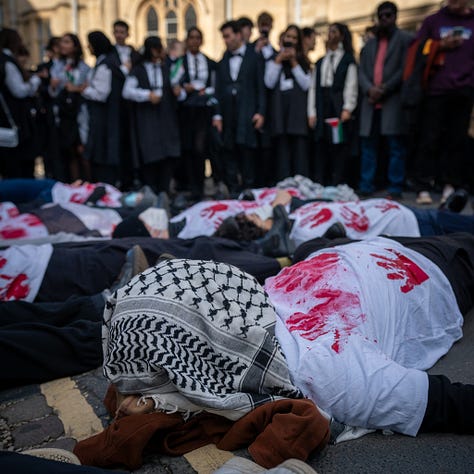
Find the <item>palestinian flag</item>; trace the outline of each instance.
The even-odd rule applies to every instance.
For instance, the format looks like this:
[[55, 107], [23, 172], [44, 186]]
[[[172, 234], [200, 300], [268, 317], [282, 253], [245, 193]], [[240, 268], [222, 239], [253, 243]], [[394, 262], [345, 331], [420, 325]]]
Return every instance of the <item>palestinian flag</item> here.
[[340, 120], [339, 118], [335, 117], [336, 118], [331, 118], [325, 119], [325, 122], [330, 126], [332, 137], [332, 143], [334, 144], [338, 144], [343, 143], [344, 139], [343, 128], [343, 124]]

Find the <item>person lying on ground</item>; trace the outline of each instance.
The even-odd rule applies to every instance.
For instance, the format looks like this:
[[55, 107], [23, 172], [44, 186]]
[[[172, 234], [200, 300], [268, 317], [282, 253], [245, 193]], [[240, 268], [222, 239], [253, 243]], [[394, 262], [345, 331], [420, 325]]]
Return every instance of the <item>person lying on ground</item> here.
[[453, 384], [443, 375], [429, 375], [425, 372], [462, 337], [463, 315], [474, 306], [474, 236], [466, 234], [454, 234], [448, 237], [412, 238], [377, 238], [360, 242], [317, 239], [298, 248], [294, 255], [297, 262], [266, 281], [264, 291], [252, 277], [229, 265], [184, 259], [165, 260], [135, 277], [112, 295], [105, 310], [103, 331], [104, 373], [126, 403], [118, 410], [119, 416], [156, 411], [181, 413], [186, 419], [203, 410], [233, 419], [241, 417], [250, 408], [278, 397], [308, 398], [340, 423], [367, 429], [386, 429], [413, 436], [420, 432], [438, 431], [474, 434], [474, 385]]
[[125, 261], [127, 251], [135, 245], [140, 246], [152, 265], [162, 253], [168, 253], [185, 258], [198, 258], [231, 263], [253, 275], [260, 281], [278, 272], [282, 264], [276, 259], [267, 257], [261, 254], [261, 248], [253, 242], [242, 243], [215, 237], [201, 237], [194, 239], [158, 239], [147, 237], [134, 237], [119, 239], [52, 244], [13, 246], [0, 251], [0, 301], [22, 300], [32, 302], [45, 302], [64, 301], [75, 295], [80, 296], [93, 295], [111, 287], [119, 274]]

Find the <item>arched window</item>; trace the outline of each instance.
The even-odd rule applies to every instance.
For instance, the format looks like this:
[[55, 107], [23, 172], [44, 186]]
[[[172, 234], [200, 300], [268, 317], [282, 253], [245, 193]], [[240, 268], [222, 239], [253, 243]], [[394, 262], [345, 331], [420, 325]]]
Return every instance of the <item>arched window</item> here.
[[147, 36], [158, 35], [159, 30], [158, 17], [156, 10], [152, 7], [150, 7], [147, 13], [146, 19], [147, 25]]
[[197, 18], [195, 10], [193, 6], [189, 5], [185, 13], [185, 28], [187, 32], [191, 27], [193, 27], [197, 25]]
[[166, 37], [168, 44], [172, 39], [177, 39], [178, 27], [177, 22], [177, 18], [176, 14], [172, 11], [169, 11], [166, 16]]

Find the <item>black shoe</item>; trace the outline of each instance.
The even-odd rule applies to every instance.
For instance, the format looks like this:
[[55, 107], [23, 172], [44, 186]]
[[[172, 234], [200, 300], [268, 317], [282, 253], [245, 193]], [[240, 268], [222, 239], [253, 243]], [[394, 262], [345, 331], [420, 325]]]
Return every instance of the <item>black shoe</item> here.
[[330, 240], [338, 238], [343, 238], [347, 237], [346, 230], [344, 226], [341, 222], [336, 222], [330, 226], [322, 236], [324, 238], [330, 239]]
[[239, 196], [239, 200], [254, 201], [255, 201], [255, 197], [251, 189], [244, 189]]
[[111, 292], [113, 292], [120, 288], [124, 286], [136, 275], [146, 270], [150, 266], [148, 261], [142, 249], [139, 245], [135, 245], [127, 251], [126, 255], [125, 262], [122, 268], [119, 276], [117, 280], [110, 289]]
[[163, 191], [159, 193], [155, 207], [162, 209], [164, 209], [169, 219], [171, 216], [171, 212], [170, 201], [168, 195], [165, 191]]
[[105, 186], [100, 185], [95, 188], [91, 194], [86, 200], [84, 204], [91, 206], [92, 206], [96, 205], [99, 200], [106, 195], [106, 190]]
[[263, 238], [258, 241], [263, 254], [270, 257], [288, 257], [293, 255], [295, 248], [294, 243], [290, 240], [289, 235], [291, 228], [291, 220], [289, 219], [284, 206], [278, 205], [273, 210], [273, 223], [272, 227]]
[[444, 203], [439, 206], [439, 210], [447, 210], [455, 213], [459, 213], [463, 210], [467, 203], [469, 198], [469, 195], [467, 191], [463, 189], [459, 189], [454, 192], [450, 194]]

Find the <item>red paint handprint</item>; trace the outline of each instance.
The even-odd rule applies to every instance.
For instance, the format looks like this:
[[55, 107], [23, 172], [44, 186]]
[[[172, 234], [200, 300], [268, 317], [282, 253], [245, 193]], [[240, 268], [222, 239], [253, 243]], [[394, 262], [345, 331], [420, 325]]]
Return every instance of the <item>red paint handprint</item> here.
[[299, 331], [301, 337], [312, 341], [326, 334], [330, 333], [334, 333], [334, 341], [330, 348], [338, 354], [341, 350], [341, 342], [345, 342], [355, 328], [365, 321], [365, 316], [361, 311], [359, 295], [342, 290], [325, 288], [312, 293], [312, 296], [323, 301], [313, 306], [307, 313], [298, 312], [289, 317], [285, 323], [290, 331]]
[[374, 207], [381, 210], [381, 213], [384, 213], [389, 211], [393, 209], [400, 209], [400, 207], [396, 204], [392, 202], [387, 201], [378, 204]]
[[4, 287], [0, 289], [0, 301], [20, 300], [24, 299], [29, 294], [30, 290], [29, 286], [26, 282], [28, 278], [25, 274], [22, 273], [15, 277], [13, 277], [8, 275], [0, 274], [0, 279], [9, 281]]
[[300, 223], [301, 226], [304, 227], [310, 224], [309, 228], [313, 228], [318, 226], [330, 220], [333, 215], [332, 211], [328, 208], [324, 208], [320, 210], [315, 214], [309, 215], [303, 219]]
[[390, 258], [383, 255], [373, 254], [369, 254], [379, 260], [375, 263], [379, 266], [389, 271], [386, 277], [390, 280], [403, 280], [403, 285], [399, 288], [403, 293], [407, 293], [420, 284], [429, 279], [429, 276], [415, 263], [400, 253], [392, 249], [386, 249], [387, 251], [392, 253], [394, 257]]
[[367, 217], [363, 208], [360, 208], [360, 214], [358, 214], [349, 208], [348, 206], [344, 205], [341, 211], [341, 216], [344, 220], [345, 227], [351, 228], [360, 233], [368, 231], [369, 226], [369, 221]]
[[201, 217], [212, 219], [215, 215], [216, 213], [225, 211], [230, 207], [226, 204], [222, 203], [216, 203], [201, 210], [200, 213]]

